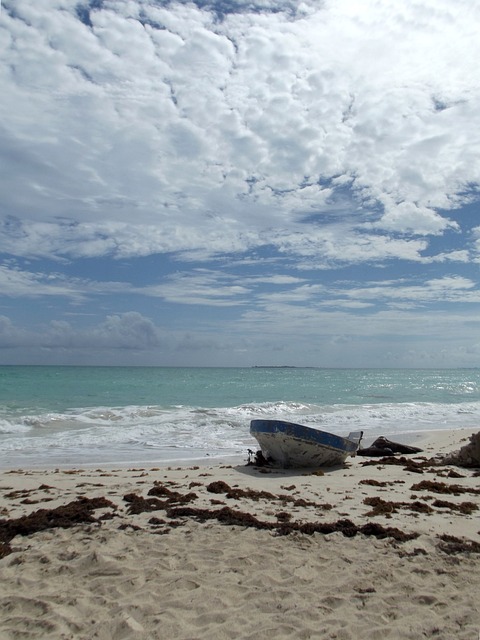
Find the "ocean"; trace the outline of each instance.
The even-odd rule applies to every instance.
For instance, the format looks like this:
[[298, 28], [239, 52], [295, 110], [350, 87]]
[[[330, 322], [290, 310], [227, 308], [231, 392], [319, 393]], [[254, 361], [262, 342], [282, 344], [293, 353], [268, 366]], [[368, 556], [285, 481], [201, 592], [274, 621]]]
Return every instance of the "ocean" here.
[[163, 465], [176, 462], [248, 460], [248, 450], [258, 450], [257, 442], [249, 435], [249, 421], [258, 418], [284, 419], [344, 435], [356, 430], [363, 430], [366, 438], [441, 429], [464, 428], [478, 429], [480, 412], [480, 369], [335, 369], [275, 367], [223, 368], [104, 367], [3, 366], [0, 370], [0, 468], [112, 465]]

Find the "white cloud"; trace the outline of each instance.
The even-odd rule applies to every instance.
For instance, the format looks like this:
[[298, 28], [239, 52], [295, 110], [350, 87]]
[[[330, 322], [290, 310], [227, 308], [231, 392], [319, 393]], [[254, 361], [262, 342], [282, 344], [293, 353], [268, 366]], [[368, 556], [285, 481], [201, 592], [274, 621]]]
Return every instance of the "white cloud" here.
[[25, 346], [23, 345], [31, 346], [31, 337], [27, 331], [14, 325], [14, 323], [7, 317], [1, 314], [0, 319], [0, 348], [15, 348], [19, 346]]
[[91, 332], [89, 336], [95, 346], [126, 349], [147, 349], [159, 346], [161, 342], [158, 331], [152, 321], [144, 317], [137, 312], [128, 312], [120, 315], [115, 315], [109, 316], [101, 326]]
[[[408, 3], [338, 0], [297, 2], [267, 0], [214, 3], [142, 0], [2, 0], [0, 19], [0, 250], [5, 257], [0, 268], [0, 292], [4, 298], [0, 331], [3, 347], [24, 345], [26, 362], [30, 344], [40, 362], [43, 351], [95, 358], [97, 353], [142, 353], [135, 362], [169, 353], [173, 362], [189, 363], [189, 351], [196, 364], [240, 353], [242, 358], [271, 353], [314, 360], [321, 353], [336, 365], [334, 347], [346, 360], [376, 351], [381, 362], [389, 337], [397, 363], [421, 341], [426, 354], [434, 352], [433, 340], [451, 341], [448, 353], [469, 362], [468, 340], [475, 345], [480, 236], [475, 207], [480, 191], [480, 81], [476, 66], [480, 55], [480, 6], [470, 0], [423, 0]], [[29, 328], [21, 328], [26, 299], [32, 308]], [[295, 348], [288, 343], [293, 332], [299, 337]]]
[[79, 300], [82, 296], [77, 283], [69, 282], [60, 274], [56, 273], [47, 274], [24, 271], [16, 267], [12, 267], [8, 265], [0, 265], [0, 294], [4, 296], [13, 297], [29, 297], [33, 298], [45, 296], [58, 296], [67, 297]]
[[135, 290], [128, 282], [101, 280], [93, 280], [69, 277], [59, 272], [42, 270], [34, 271], [23, 269], [14, 263], [10, 264], [6, 263], [0, 266], [0, 295], [10, 298], [29, 298], [58, 297], [65, 298], [76, 304], [83, 302], [97, 295], [126, 293]]
[[[193, 252], [195, 259], [264, 244], [274, 228], [279, 246], [291, 243], [292, 231], [311, 237], [311, 229], [298, 224], [299, 215], [327, 212], [335, 195], [349, 183], [358, 202], [363, 205], [362, 217], [386, 232], [427, 236], [441, 234], [459, 224], [440, 211], [462, 203], [466, 189], [480, 180], [480, 117], [477, 107], [480, 89], [475, 63], [480, 53], [478, 37], [479, 10], [468, 1], [427, 0], [413, 5], [345, 2], [306, 3], [293, 19], [288, 4], [283, 12], [232, 11], [219, 21], [212, 12], [189, 4], [174, 3], [161, 7], [150, 1], [108, 2], [89, 12], [90, 26], [79, 21], [76, 11], [87, 11], [87, 2], [4, 0], [0, 24], [2, 102], [0, 135], [5, 168], [1, 185], [5, 212], [23, 221], [23, 235], [8, 234], [2, 248], [20, 256], [42, 251], [62, 256], [139, 255], [165, 251]], [[393, 240], [369, 239], [376, 249], [359, 248], [357, 261], [390, 258]], [[417, 259], [417, 252], [400, 240], [392, 254], [403, 259]], [[60, 224], [56, 218], [75, 220], [75, 226]], [[360, 239], [351, 229], [352, 245]]]
[[417, 284], [395, 283], [390, 282], [374, 284], [368, 287], [356, 286], [347, 291], [342, 290], [341, 294], [357, 300], [383, 302], [391, 300], [396, 304], [400, 301], [405, 301], [422, 305], [441, 302], [478, 304], [480, 300], [480, 290], [476, 288], [477, 284], [470, 279], [459, 276], [446, 276], [424, 281]]
[[280, 250], [292, 255], [296, 255], [300, 259], [299, 268], [325, 267], [343, 263], [352, 264], [364, 262], [382, 262], [388, 259], [398, 259], [416, 261], [422, 261], [422, 252], [429, 246], [425, 240], [413, 239], [392, 238], [384, 235], [358, 231], [343, 224], [336, 225], [309, 226], [309, 232], [291, 234], [283, 233], [273, 234]]
[[295, 304], [310, 301], [317, 298], [321, 295], [326, 292], [326, 288], [322, 285], [306, 284], [287, 291], [287, 289], [277, 293], [266, 293], [259, 295], [258, 300], [270, 304], [278, 301], [284, 304], [292, 303]]
[[407, 232], [419, 235], [440, 235], [449, 228], [458, 229], [458, 224], [447, 219], [427, 207], [420, 207], [414, 203], [410, 202], [394, 203], [391, 198], [382, 197], [385, 208], [385, 213], [377, 224], [381, 229], [403, 233]]
[[246, 303], [250, 289], [237, 282], [235, 278], [226, 274], [211, 272], [204, 270], [198, 270], [191, 273], [178, 273], [171, 276], [163, 284], [147, 286], [137, 290], [137, 292], [147, 296], [160, 297], [170, 302], [193, 305], [224, 306], [234, 306]]
[[62, 351], [66, 349], [73, 350], [93, 349], [146, 350], [160, 347], [163, 342], [163, 336], [161, 330], [154, 325], [152, 321], [136, 312], [127, 312], [122, 314], [109, 316], [100, 324], [89, 329], [79, 330], [66, 321], [53, 321], [47, 326], [31, 331], [18, 328], [6, 316], [0, 316], [0, 348], [25, 347], [34, 347]]
[[440, 253], [436, 255], [429, 258], [425, 257], [423, 259], [424, 262], [450, 262], [467, 263], [471, 261], [472, 257], [470, 251], [466, 250], [457, 250], [448, 252]]

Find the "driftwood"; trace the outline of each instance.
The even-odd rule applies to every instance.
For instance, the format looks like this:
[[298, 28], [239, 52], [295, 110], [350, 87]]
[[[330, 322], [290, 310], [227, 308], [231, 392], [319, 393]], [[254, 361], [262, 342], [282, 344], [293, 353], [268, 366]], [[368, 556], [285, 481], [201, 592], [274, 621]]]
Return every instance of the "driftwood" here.
[[357, 450], [357, 455], [375, 457], [381, 457], [398, 454], [413, 454], [422, 452], [422, 449], [415, 447], [394, 442], [389, 440], [384, 437], [379, 437], [374, 441], [370, 447], [364, 448]]

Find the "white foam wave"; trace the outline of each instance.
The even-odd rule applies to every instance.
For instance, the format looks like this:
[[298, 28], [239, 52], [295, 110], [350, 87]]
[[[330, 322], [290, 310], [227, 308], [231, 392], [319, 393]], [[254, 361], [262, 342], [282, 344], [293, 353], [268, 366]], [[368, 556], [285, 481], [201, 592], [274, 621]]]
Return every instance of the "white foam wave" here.
[[34, 460], [36, 464], [49, 464], [67, 459], [83, 464], [89, 460], [117, 461], [147, 458], [164, 460], [207, 456], [240, 455], [257, 446], [249, 431], [250, 420], [257, 418], [285, 419], [344, 435], [353, 430], [362, 430], [367, 434], [392, 434], [412, 431], [467, 427], [478, 428], [479, 402], [456, 404], [407, 403], [399, 404], [327, 405], [304, 404], [296, 402], [271, 402], [224, 408], [142, 406], [79, 408], [68, 412], [4, 417], [0, 421], [0, 467], [12, 466]]
[[29, 426], [18, 422], [14, 420], [0, 418], [0, 434], [15, 434], [29, 431]]

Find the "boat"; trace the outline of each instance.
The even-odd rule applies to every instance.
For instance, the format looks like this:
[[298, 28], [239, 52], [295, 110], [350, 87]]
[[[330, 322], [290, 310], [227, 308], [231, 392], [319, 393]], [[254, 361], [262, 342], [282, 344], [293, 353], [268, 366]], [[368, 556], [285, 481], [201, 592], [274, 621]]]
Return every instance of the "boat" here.
[[256, 419], [250, 422], [250, 433], [259, 443], [263, 457], [267, 463], [285, 468], [306, 467], [334, 466], [343, 464], [348, 456], [355, 455], [364, 432], [352, 432], [346, 438], [324, 431], [298, 424], [279, 420]]

